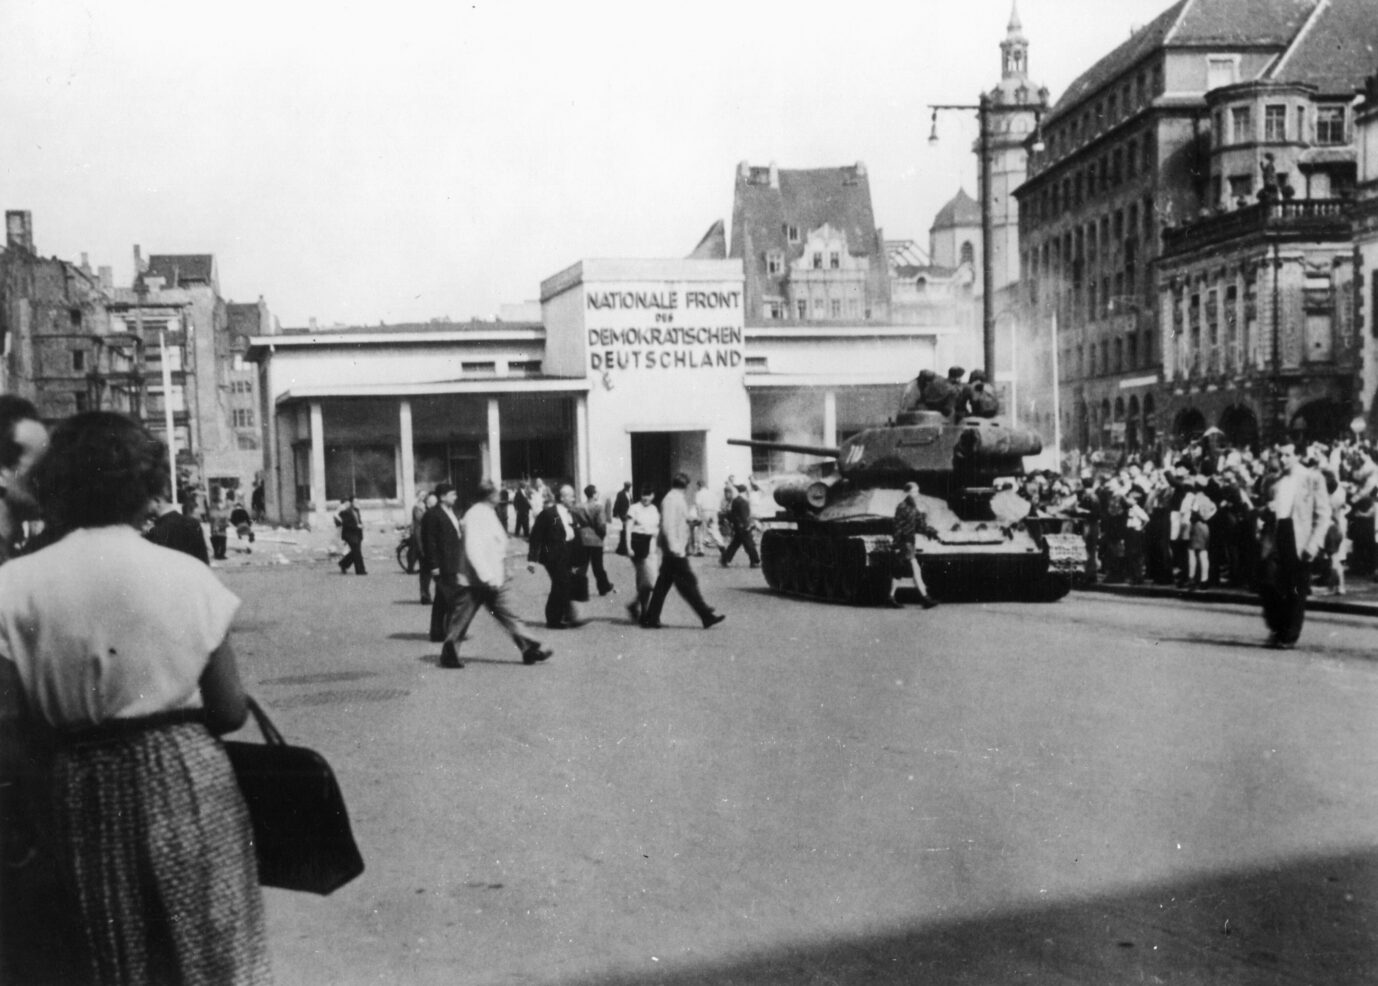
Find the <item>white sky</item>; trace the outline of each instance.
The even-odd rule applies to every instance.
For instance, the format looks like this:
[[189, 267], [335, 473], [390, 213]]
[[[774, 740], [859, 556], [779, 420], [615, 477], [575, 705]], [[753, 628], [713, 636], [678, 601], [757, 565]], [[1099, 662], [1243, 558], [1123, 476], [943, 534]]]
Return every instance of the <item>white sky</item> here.
[[[230, 4], [114, 0], [2, 0], [0, 9], [0, 208], [32, 211], [38, 252], [113, 267], [117, 285], [130, 283], [134, 243], [149, 253], [214, 253], [225, 298], [250, 302], [262, 294], [284, 326], [372, 323], [495, 316], [501, 304], [537, 298], [541, 280], [584, 257], [681, 257], [719, 218], [730, 225], [734, 169], [740, 160], [798, 168], [867, 163], [877, 220], [888, 238], [926, 239], [933, 215], [961, 186], [975, 194], [974, 114], [941, 115], [939, 146], [930, 148], [928, 102], [969, 103], [996, 80], [1011, 0], [848, 0], [840, 3], [703, 0], [694, 4], [584, 0], [578, 3], [242, 0]], [[1018, 0], [1034, 77], [1058, 98], [1072, 79], [1170, 4], [1171, 0]]]

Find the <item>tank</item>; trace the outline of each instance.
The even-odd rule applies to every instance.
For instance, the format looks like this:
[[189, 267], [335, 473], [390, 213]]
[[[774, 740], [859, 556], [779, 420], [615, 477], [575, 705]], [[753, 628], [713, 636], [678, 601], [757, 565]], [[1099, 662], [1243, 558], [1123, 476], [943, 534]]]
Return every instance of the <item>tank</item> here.
[[1066, 594], [1085, 558], [1078, 536], [1058, 533], [1058, 522], [1029, 517], [1029, 503], [1010, 489], [998, 489], [995, 481], [1023, 475], [1023, 457], [1040, 453], [1043, 444], [1034, 432], [1013, 427], [999, 419], [971, 418], [955, 423], [935, 410], [902, 411], [893, 424], [861, 431], [837, 448], [730, 438], [728, 444], [800, 453], [834, 461], [775, 479], [774, 499], [781, 509], [761, 539], [763, 576], [772, 591], [857, 605], [879, 604], [888, 597], [891, 576], [909, 577], [907, 564], [897, 564], [891, 549], [893, 518], [906, 482], [916, 482], [932, 534], [918, 534], [915, 549], [929, 592], [939, 599], [1055, 601]]

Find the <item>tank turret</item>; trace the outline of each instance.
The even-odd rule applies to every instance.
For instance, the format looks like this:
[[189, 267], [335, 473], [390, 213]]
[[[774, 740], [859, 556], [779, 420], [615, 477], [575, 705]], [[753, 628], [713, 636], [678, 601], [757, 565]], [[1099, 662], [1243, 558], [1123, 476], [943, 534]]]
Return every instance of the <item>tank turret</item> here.
[[1023, 475], [1023, 458], [1042, 451], [1039, 435], [995, 419], [971, 417], [955, 423], [934, 410], [904, 410], [892, 424], [860, 431], [835, 447], [730, 438], [729, 444], [797, 453], [835, 461], [834, 469], [780, 477], [775, 484], [775, 499], [781, 510], [761, 541], [763, 572], [772, 590], [855, 603], [875, 603], [887, 597], [892, 574], [901, 575], [889, 546], [893, 517], [907, 483], [916, 482], [932, 534], [919, 536], [916, 549], [925, 578], [934, 594], [949, 598], [1061, 598], [1071, 586], [1065, 551], [1059, 551], [1062, 567], [1050, 567], [1049, 543], [1038, 522], [1027, 517], [1029, 504], [1012, 492], [1002, 492], [996, 481]]

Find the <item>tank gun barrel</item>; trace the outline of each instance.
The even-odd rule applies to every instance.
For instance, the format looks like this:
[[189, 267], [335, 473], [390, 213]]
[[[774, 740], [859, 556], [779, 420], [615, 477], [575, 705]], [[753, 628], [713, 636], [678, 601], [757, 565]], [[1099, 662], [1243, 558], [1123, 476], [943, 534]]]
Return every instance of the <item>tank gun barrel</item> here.
[[837, 458], [841, 453], [841, 448], [834, 446], [818, 446], [790, 443], [742, 439], [728, 439], [727, 444], [767, 450], [790, 452], [829, 458]]

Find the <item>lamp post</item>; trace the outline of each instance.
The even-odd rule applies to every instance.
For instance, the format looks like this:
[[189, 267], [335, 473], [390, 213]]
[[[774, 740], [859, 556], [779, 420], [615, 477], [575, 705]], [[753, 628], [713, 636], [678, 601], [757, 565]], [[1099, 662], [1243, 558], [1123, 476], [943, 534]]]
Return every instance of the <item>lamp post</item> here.
[[977, 104], [929, 104], [933, 120], [928, 143], [933, 144], [938, 142], [937, 119], [939, 111], [959, 111], [976, 112], [979, 126], [978, 153], [980, 160], [979, 204], [982, 223], [983, 353], [984, 367], [993, 379], [995, 374], [995, 318], [994, 275], [992, 259], [993, 222], [991, 198], [991, 182], [990, 129], [991, 101], [988, 94], [983, 93]]

